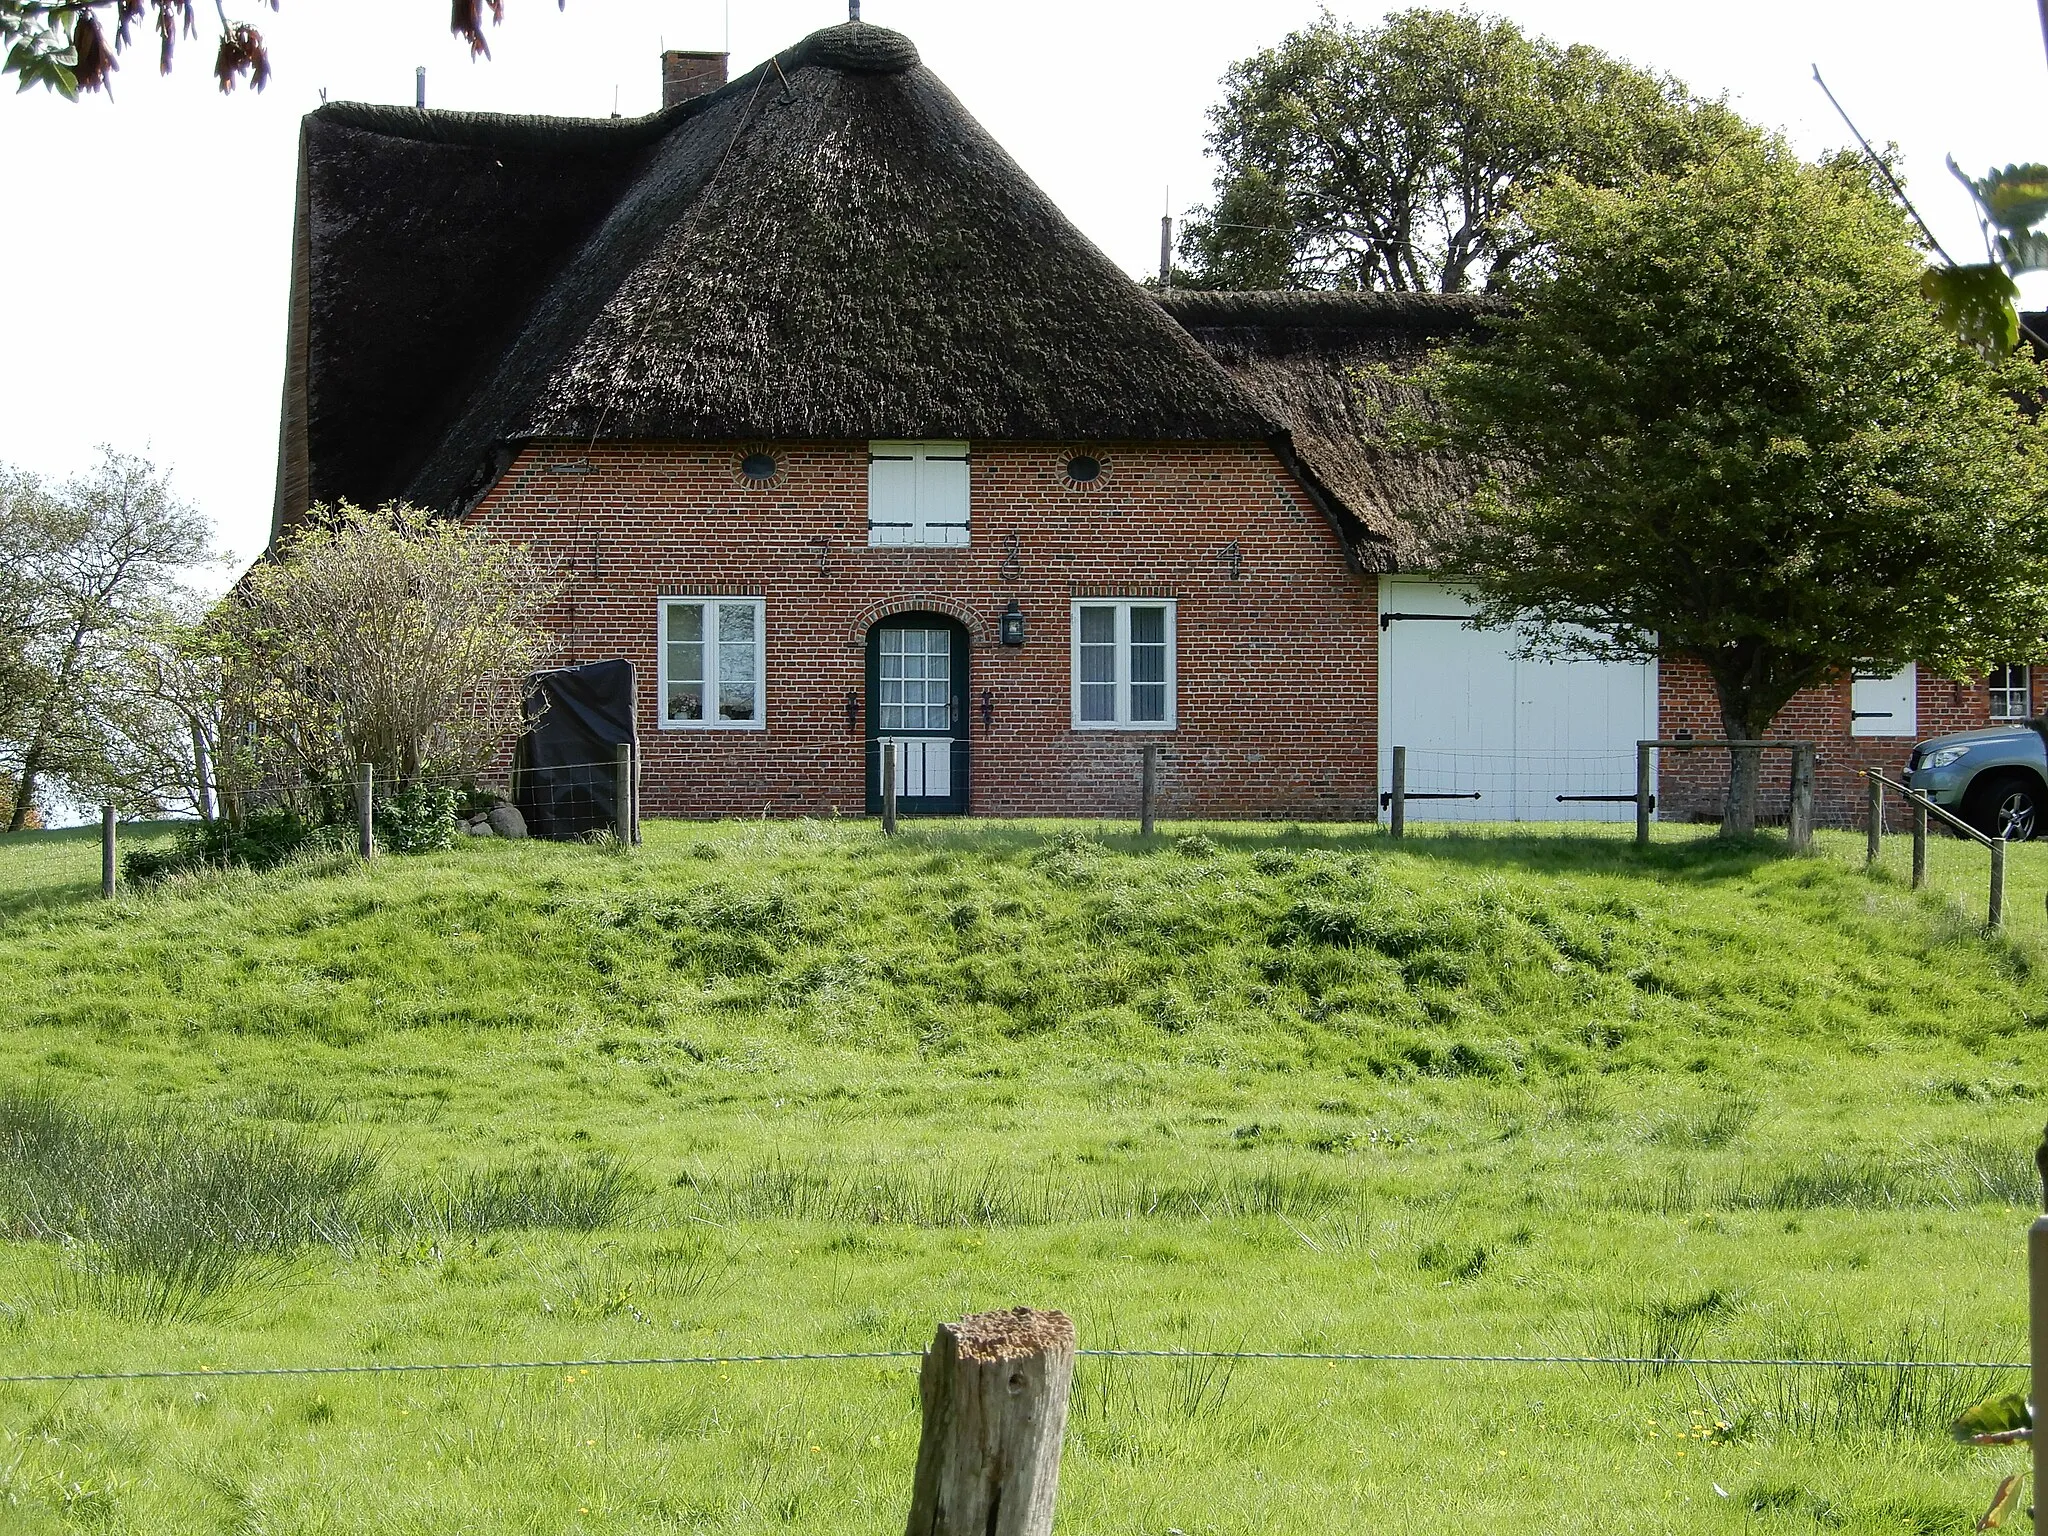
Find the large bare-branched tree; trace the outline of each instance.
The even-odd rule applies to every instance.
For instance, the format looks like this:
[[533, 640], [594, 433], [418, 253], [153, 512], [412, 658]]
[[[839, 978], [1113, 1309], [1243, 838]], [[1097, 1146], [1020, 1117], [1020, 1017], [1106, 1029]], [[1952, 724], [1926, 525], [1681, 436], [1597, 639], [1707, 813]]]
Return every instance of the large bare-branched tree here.
[[301, 776], [309, 785], [344, 786], [359, 763], [371, 763], [382, 780], [403, 785], [425, 776], [474, 773], [511, 742], [521, 729], [524, 680], [556, 652], [542, 615], [560, 587], [557, 578], [524, 548], [423, 510], [397, 505], [371, 511], [344, 504], [315, 510], [306, 523], [249, 572], [215, 617], [232, 709], [251, 723], [257, 751], [267, 767]]

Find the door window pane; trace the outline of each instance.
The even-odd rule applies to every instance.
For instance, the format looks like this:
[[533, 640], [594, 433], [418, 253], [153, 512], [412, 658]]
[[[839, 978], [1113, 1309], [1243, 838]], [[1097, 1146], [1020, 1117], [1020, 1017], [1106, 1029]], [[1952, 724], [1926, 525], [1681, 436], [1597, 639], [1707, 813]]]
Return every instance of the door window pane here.
[[879, 641], [880, 730], [886, 733], [900, 731], [945, 731], [951, 729], [950, 670], [952, 638], [950, 631], [933, 629], [891, 629], [882, 631]]

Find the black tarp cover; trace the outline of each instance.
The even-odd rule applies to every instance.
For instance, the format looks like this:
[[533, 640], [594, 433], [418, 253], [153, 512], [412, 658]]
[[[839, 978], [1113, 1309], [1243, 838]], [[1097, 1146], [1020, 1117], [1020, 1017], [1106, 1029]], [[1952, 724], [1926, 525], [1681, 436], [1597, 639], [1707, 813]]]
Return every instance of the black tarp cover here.
[[618, 746], [632, 743], [637, 758], [634, 705], [636, 669], [628, 660], [609, 660], [552, 670], [532, 676], [526, 699], [527, 729], [521, 740], [515, 800], [533, 837], [572, 841], [604, 828], [621, 829], [616, 764]]

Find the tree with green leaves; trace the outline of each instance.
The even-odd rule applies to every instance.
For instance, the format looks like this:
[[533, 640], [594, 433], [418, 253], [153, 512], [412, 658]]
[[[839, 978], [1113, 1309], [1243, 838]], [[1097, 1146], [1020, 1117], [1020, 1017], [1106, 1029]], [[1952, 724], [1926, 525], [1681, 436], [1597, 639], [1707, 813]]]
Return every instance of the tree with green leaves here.
[[[156, 43], [160, 73], [170, 74], [179, 40], [197, 40], [197, 0], [0, 0], [0, 48], [6, 51], [0, 74], [15, 74], [23, 91], [39, 84], [75, 102], [83, 92], [104, 91], [112, 95], [111, 82], [121, 55], [137, 42], [136, 25], [144, 24]], [[272, 74], [268, 49], [260, 31], [247, 21], [230, 18], [223, 2], [214, 6], [220, 27], [212, 71], [223, 93], [232, 92], [242, 80], [261, 92]], [[451, 31], [468, 42], [473, 55], [489, 55], [482, 24], [487, 10], [493, 22], [502, 21], [503, 0], [452, 0]], [[278, 10], [280, 0], [254, 0], [255, 9]]]
[[54, 486], [14, 470], [0, 476], [8, 532], [0, 538], [0, 592], [13, 593], [20, 630], [14, 705], [0, 715], [0, 761], [14, 781], [8, 831], [21, 831], [48, 786], [55, 785], [77, 799], [159, 803], [152, 785], [130, 782], [124, 770], [125, 750], [110, 726], [135, 690], [129, 655], [140, 637], [162, 621], [167, 611], [190, 596], [187, 581], [196, 569], [214, 560], [209, 525], [145, 459], [106, 450], [94, 471]]
[[213, 619], [232, 716], [247, 722], [259, 770], [307, 785], [314, 800], [346, 791], [359, 763], [372, 763], [380, 782], [406, 787], [422, 777], [476, 773], [523, 729], [523, 693], [528, 676], [556, 652], [543, 615], [560, 588], [556, 574], [526, 548], [457, 521], [400, 504], [371, 510], [345, 505], [318, 508], [246, 575]]
[[[1483, 622], [1535, 621], [1555, 651], [1610, 659], [1687, 658], [1708, 671], [1730, 739], [1759, 740], [1794, 694], [1868, 665], [1887, 670], [1916, 659], [1963, 676], [2005, 656], [2039, 653], [2048, 625], [2048, 436], [2026, 409], [2048, 383], [2030, 360], [1962, 346], [1919, 294], [1923, 262], [1904, 212], [1854, 156], [1803, 164], [1780, 142], [1732, 146], [1708, 164], [1610, 190], [1562, 180], [1534, 196], [1524, 214], [1544, 257], [1514, 282], [1511, 308], [1488, 322], [1485, 339], [1445, 350], [1423, 374], [1441, 416], [1429, 434], [1487, 469], [1469, 519], [1441, 551], [1442, 565], [1473, 578]], [[1759, 755], [1735, 753], [1723, 830], [1744, 835], [1755, 827]]]
[[1181, 240], [1184, 284], [1212, 288], [1312, 288], [1458, 291], [1501, 284], [1536, 247], [1535, 230], [1517, 213], [1519, 200], [1552, 176], [1605, 186], [1688, 165], [1752, 131], [1721, 103], [1696, 100], [1677, 80], [1648, 73], [1587, 46], [1558, 46], [1498, 17], [1418, 8], [1364, 30], [1327, 17], [1229, 70], [1223, 101], [1210, 112], [1209, 149], [1219, 164], [1214, 201], [1191, 215]]

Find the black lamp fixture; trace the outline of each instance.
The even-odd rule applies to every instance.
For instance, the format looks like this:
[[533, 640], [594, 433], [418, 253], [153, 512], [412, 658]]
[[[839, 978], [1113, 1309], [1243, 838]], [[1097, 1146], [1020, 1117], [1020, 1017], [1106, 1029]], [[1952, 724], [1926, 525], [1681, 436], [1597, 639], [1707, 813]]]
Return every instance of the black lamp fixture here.
[[1025, 643], [1026, 629], [1025, 618], [1018, 602], [1012, 599], [1000, 617], [999, 628], [1000, 641], [1006, 647], [1020, 647]]
[[992, 729], [994, 715], [993, 688], [984, 688], [980, 702], [980, 711], [984, 732]]
[[845, 706], [847, 728], [850, 732], [857, 727], [860, 713], [860, 695], [858, 690], [850, 688], [846, 691]]

